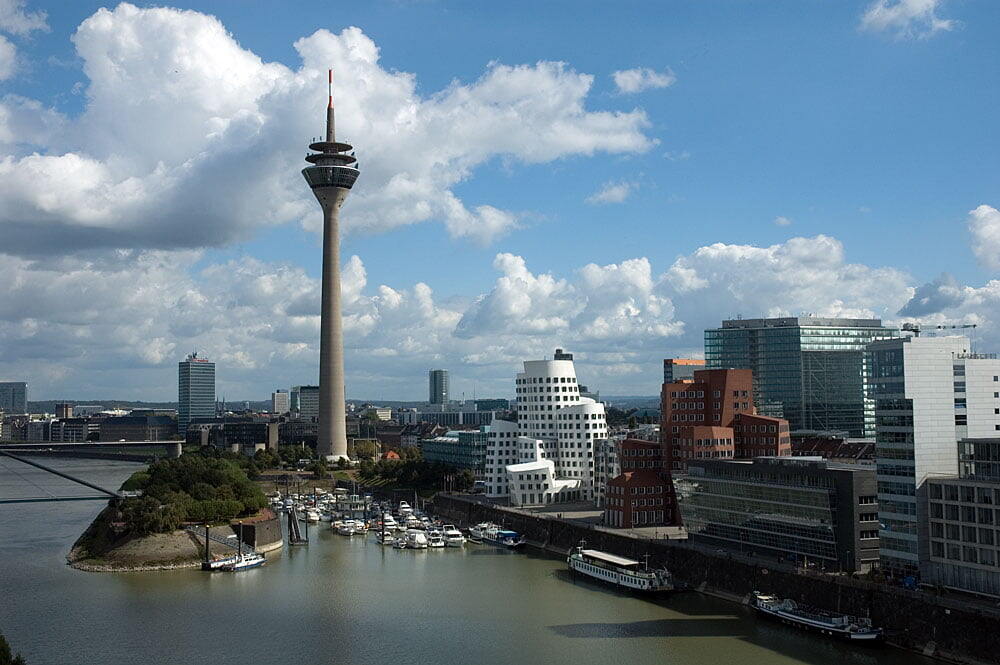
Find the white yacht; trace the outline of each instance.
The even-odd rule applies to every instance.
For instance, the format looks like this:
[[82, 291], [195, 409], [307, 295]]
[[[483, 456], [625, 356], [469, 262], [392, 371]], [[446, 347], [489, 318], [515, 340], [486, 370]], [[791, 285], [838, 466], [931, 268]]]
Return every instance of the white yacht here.
[[393, 540], [392, 544], [395, 549], [407, 549], [407, 541], [405, 535], [396, 535]]
[[462, 533], [453, 525], [447, 524], [442, 527], [442, 534], [446, 547], [463, 547], [466, 541], [466, 539]]
[[428, 539], [426, 533], [417, 529], [411, 529], [406, 531], [404, 538], [405, 538], [406, 547], [412, 549], [426, 549], [428, 546]]
[[316, 523], [320, 522], [321, 518], [320, 512], [315, 509], [311, 508], [305, 511], [305, 521], [311, 523]]
[[382, 518], [383, 524], [387, 530], [392, 530], [396, 528], [397, 524], [394, 518], [391, 513], [385, 512]]
[[396, 536], [394, 532], [390, 530], [380, 530], [376, 532], [376, 540], [380, 545], [393, 546]]
[[426, 532], [427, 544], [428, 548], [441, 548], [445, 547], [445, 541], [442, 532], [436, 529], [431, 529]]
[[413, 508], [405, 501], [400, 501], [397, 512], [401, 517], [405, 517], [413, 515]]
[[354, 520], [349, 519], [347, 520], [343, 520], [337, 528], [337, 532], [341, 535], [352, 536], [356, 533], [356, 524]]

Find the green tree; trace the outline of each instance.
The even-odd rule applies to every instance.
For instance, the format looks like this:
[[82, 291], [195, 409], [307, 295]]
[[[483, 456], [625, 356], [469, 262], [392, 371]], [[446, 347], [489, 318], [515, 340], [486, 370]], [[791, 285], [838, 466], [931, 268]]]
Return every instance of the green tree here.
[[20, 654], [13, 655], [10, 647], [4, 636], [0, 633], [0, 665], [25, 665], [26, 662]]
[[371, 460], [375, 458], [377, 450], [377, 446], [376, 441], [364, 439], [354, 439], [354, 455], [357, 460]]
[[455, 475], [455, 489], [459, 491], [468, 491], [473, 487], [475, 480], [475, 475], [470, 469], [463, 469], [456, 474]]

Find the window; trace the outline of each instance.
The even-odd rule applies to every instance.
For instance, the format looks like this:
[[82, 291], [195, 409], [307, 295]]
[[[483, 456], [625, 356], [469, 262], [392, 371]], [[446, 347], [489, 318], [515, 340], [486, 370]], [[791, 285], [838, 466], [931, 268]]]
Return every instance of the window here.
[[860, 533], [860, 539], [864, 540], [869, 539], [878, 539], [878, 530], [861, 530]]

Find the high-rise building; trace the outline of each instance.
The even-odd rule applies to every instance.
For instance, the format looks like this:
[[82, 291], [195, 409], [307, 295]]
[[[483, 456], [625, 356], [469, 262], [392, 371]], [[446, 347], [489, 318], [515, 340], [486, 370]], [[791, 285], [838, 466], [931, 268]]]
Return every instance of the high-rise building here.
[[447, 404], [449, 399], [449, 374], [447, 370], [439, 369], [429, 371], [429, 404]]
[[867, 390], [865, 362], [867, 345], [875, 340], [898, 337], [898, 330], [882, 326], [879, 319], [842, 319], [807, 317], [725, 320], [721, 328], [705, 330], [705, 359], [707, 368], [752, 370], [757, 411], [763, 415], [782, 417], [788, 421], [792, 430], [843, 431], [854, 437], [874, 436], [874, 404]]
[[55, 403], [55, 414], [57, 419], [65, 419], [72, 418], [74, 414], [72, 403]]
[[683, 379], [663, 385], [661, 395], [661, 441], [665, 448], [665, 458], [669, 469], [683, 471], [693, 460], [719, 458], [746, 458], [762, 455], [786, 456], [792, 454], [787, 420], [759, 415], [755, 411], [752, 371], [744, 369], [694, 370], [692, 379]]
[[[321, 399], [321, 386], [296, 386], [293, 390], [294, 394], [297, 395], [298, 415], [299, 419], [309, 422], [317, 422], [321, 417], [321, 411], [320, 407]], [[346, 427], [346, 414], [345, 417], [345, 429]]]
[[360, 174], [351, 144], [337, 142], [335, 135], [335, 117], [332, 96], [332, 70], [330, 70], [325, 140], [313, 143], [308, 147], [315, 152], [305, 158], [312, 165], [302, 169], [302, 174], [322, 207], [324, 220], [321, 301], [319, 432], [317, 452], [322, 458], [347, 458], [346, 420], [341, 295], [339, 216], [340, 208]]
[[995, 354], [973, 354], [967, 337], [918, 337], [914, 336], [874, 342], [870, 345], [871, 387], [875, 402], [876, 430], [876, 456], [882, 569], [895, 576], [917, 575], [929, 556], [926, 481], [935, 476], [958, 476], [958, 440], [996, 436], [1000, 428], [1000, 363]]
[[524, 372], [516, 376], [517, 422], [493, 420], [488, 437], [485, 475], [488, 496], [509, 497], [513, 505], [535, 505], [592, 499], [594, 483], [594, 449], [597, 444], [608, 437], [604, 405], [581, 395], [571, 354], [564, 353], [559, 349], [555, 360], [524, 361]]
[[705, 369], [705, 359], [699, 359], [666, 358], [663, 362], [663, 383], [672, 383], [684, 379], [692, 379], [695, 370]]
[[284, 414], [290, 412], [290, 396], [288, 391], [280, 389], [276, 389], [271, 395], [272, 407], [272, 413], [279, 414]]
[[0, 412], [7, 414], [24, 414], [28, 413], [27, 400], [27, 382], [0, 382]]
[[215, 364], [207, 359], [198, 357], [198, 353], [192, 353], [183, 361], [178, 363], [178, 432], [181, 436], [185, 436], [188, 424], [194, 419], [203, 418], [213, 418], [216, 412], [215, 393]]

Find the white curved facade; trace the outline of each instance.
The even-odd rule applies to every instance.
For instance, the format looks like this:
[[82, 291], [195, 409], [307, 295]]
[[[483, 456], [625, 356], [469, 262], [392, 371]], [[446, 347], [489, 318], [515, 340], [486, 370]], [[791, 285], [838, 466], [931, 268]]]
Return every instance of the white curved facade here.
[[557, 360], [524, 361], [524, 371], [516, 376], [518, 422], [494, 421], [487, 450], [486, 477], [488, 495], [496, 497], [509, 496], [513, 505], [542, 505], [550, 503], [593, 499], [595, 441], [607, 440], [607, 426], [603, 404], [581, 396], [571, 356], [557, 351]]

